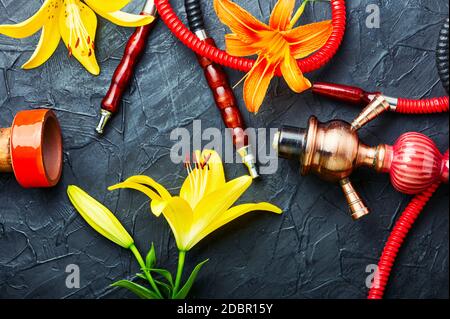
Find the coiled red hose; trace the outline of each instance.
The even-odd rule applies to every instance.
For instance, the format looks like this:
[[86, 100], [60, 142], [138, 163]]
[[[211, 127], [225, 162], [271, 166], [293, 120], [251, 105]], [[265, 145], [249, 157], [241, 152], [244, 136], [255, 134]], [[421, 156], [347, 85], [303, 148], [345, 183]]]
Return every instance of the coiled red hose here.
[[399, 97], [397, 107], [395, 111], [399, 113], [412, 114], [419, 114], [440, 113], [449, 111], [449, 96], [441, 97], [421, 100], [416, 100], [400, 98]]
[[[245, 72], [248, 72], [253, 66], [255, 61], [251, 59], [232, 56], [224, 51], [201, 40], [185, 26], [175, 13], [171, 5], [169, 0], [155, 0], [155, 4], [159, 13], [161, 18], [176, 37], [188, 47], [198, 54], [216, 63]], [[345, 32], [346, 22], [346, 13], [345, 0], [331, 0], [333, 31], [326, 44], [312, 55], [302, 60], [298, 60], [298, 65], [304, 73], [315, 71], [325, 65], [336, 53], [342, 41]]]
[[[427, 203], [441, 183], [440, 181], [435, 183], [427, 190], [422, 193], [415, 196], [406, 208], [399, 219], [396, 223], [386, 243], [378, 264], [378, 272], [372, 288], [369, 290], [368, 299], [382, 299], [394, 263], [398, 253], [409, 231]], [[443, 157], [448, 159], [449, 155], [448, 150]]]

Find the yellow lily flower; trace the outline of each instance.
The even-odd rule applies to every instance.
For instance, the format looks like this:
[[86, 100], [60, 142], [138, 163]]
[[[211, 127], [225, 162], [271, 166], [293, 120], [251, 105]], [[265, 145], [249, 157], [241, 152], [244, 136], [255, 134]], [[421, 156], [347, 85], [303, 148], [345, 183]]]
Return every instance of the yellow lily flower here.
[[114, 23], [118, 25], [132, 27], [146, 25], [153, 21], [154, 17], [146, 15], [136, 15], [127, 13], [120, 10], [132, 0], [46, 0], [35, 15], [23, 22], [13, 25], [0, 25], [0, 34], [15, 38], [23, 38], [31, 36], [42, 29], [41, 37], [36, 49], [31, 57], [21, 68], [28, 69], [35, 68], [46, 62], [53, 54], [62, 38], [69, 51], [69, 56], [74, 56], [91, 74], [98, 75], [100, 71], [95, 55], [95, 47], [94, 43], [96, 34], [97, 22], [96, 13]]
[[218, 154], [213, 150], [195, 151], [194, 167], [190, 164], [186, 165], [189, 173], [181, 188], [179, 196], [173, 196], [163, 186], [147, 176], [135, 176], [128, 178], [125, 182], [109, 187], [109, 190], [124, 188], [130, 188], [143, 192], [152, 200], [151, 209], [157, 217], [162, 213], [168, 222], [176, 239], [178, 249], [183, 252], [188, 251], [204, 238], [222, 226], [249, 212], [256, 211], [267, 211], [280, 214], [281, 209], [269, 203], [243, 204], [231, 207], [251, 185], [253, 179], [249, 176], [242, 176], [226, 183], [222, 162]]
[[73, 205], [80, 214], [92, 228], [105, 237], [120, 246], [127, 249], [134, 248], [134, 241], [133, 239], [114, 215], [111, 211], [77, 186], [70, 185], [72, 186], [68, 186], [67, 193], [69, 198]]

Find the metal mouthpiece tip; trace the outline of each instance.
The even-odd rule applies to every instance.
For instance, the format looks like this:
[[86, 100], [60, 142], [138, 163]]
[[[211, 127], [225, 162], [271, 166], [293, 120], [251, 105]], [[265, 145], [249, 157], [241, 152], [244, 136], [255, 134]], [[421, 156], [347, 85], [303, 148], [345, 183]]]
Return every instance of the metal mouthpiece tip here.
[[259, 178], [260, 175], [259, 174], [255, 164], [251, 164], [253, 165], [249, 165], [247, 166], [249, 173], [249, 174], [252, 179], [256, 179]]
[[147, 0], [144, 5], [143, 10], [142, 8], [142, 13], [145, 14], [153, 16], [156, 16], [157, 12], [156, 6], [154, 2], [154, 0]]
[[356, 123], [352, 123], [351, 126], [351, 130], [353, 131], [357, 131], [362, 127]]
[[252, 153], [250, 146], [246, 146], [241, 148], [236, 152], [238, 152], [242, 159], [243, 164], [247, 167], [249, 174], [253, 180], [260, 176], [257, 169], [255, 156]]
[[273, 142], [272, 143], [272, 147], [276, 152], [278, 155], [279, 149], [280, 132], [281, 131], [277, 131], [274, 136]]
[[97, 127], [96, 128], [96, 132], [99, 134], [103, 134], [104, 130], [104, 129], [112, 114], [111, 112], [104, 110], [102, 110], [101, 113], [101, 117]]
[[364, 207], [358, 210], [353, 212], [352, 214], [352, 218], [355, 222], [356, 221], [362, 218], [370, 213], [369, 209], [366, 207]]

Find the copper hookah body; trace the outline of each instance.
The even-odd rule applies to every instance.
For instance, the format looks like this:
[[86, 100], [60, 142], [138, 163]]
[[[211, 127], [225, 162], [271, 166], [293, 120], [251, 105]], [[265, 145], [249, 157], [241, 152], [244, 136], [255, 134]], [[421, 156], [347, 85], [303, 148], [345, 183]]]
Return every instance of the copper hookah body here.
[[302, 175], [313, 173], [317, 175], [322, 179], [331, 182], [339, 182], [347, 199], [353, 219], [358, 219], [368, 214], [369, 210], [349, 179], [354, 170], [361, 167], [368, 167], [378, 172], [391, 174], [391, 180], [395, 188], [403, 193], [414, 194], [421, 192], [438, 179], [448, 183], [448, 153], [442, 156], [430, 139], [420, 133], [408, 133], [399, 138], [394, 146], [383, 144], [371, 147], [366, 145], [361, 142], [354, 126], [344, 121], [336, 120], [321, 124], [314, 116], [310, 118], [306, 129], [285, 126], [276, 133], [273, 146], [277, 150], [279, 157], [299, 160]]

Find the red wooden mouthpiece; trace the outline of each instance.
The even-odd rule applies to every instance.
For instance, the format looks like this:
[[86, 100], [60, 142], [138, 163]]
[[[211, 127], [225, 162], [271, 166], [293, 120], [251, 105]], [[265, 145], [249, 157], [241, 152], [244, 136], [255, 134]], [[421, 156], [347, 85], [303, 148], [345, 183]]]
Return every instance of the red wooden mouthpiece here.
[[[229, 84], [227, 76], [220, 65], [216, 64], [204, 57], [197, 55], [198, 60], [204, 71], [207, 82], [212, 91], [214, 98], [216, 104], [221, 113], [222, 118], [227, 128], [231, 129], [233, 133], [233, 142], [238, 149], [248, 145], [248, 138], [244, 133], [245, 125], [241, 114], [233, 91]], [[203, 41], [215, 46], [215, 42], [212, 38], [208, 38]]]
[[[151, 23], [137, 28], [128, 41], [125, 50], [123, 57], [114, 73], [109, 90], [101, 103], [101, 119], [96, 130], [99, 134], [103, 133], [106, 124], [111, 116], [119, 111], [119, 108], [124, 94], [128, 88], [137, 65], [145, 50], [148, 37], [155, 24], [156, 20]], [[149, 13], [140, 13], [143, 15]]]
[[[229, 85], [228, 78], [222, 67], [208, 59], [197, 54], [197, 56], [199, 63], [204, 71], [205, 77], [214, 97], [215, 102], [221, 113], [222, 118], [227, 128], [231, 129], [232, 133], [233, 141], [237, 151], [241, 157], [244, 164], [247, 168], [251, 177], [255, 179], [259, 176], [256, 164], [256, 160], [249, 145], [248, 137], [245, 133], [245, 124], [238, 106], [233, 90]], [[215, 47], [215, 41], [211, 38], [207, 38], [202, 40]]]
[[372, 101], [376, 94], [381, 94], [378, 92], [367, 92], [357, 87], [350, 86], [330, 83], [321, 82], [317, 82], [313, 84], [312, 91], [313, 93], [327, 97], [333, 99], [345, 102], [356, 104], [366, 104]]

